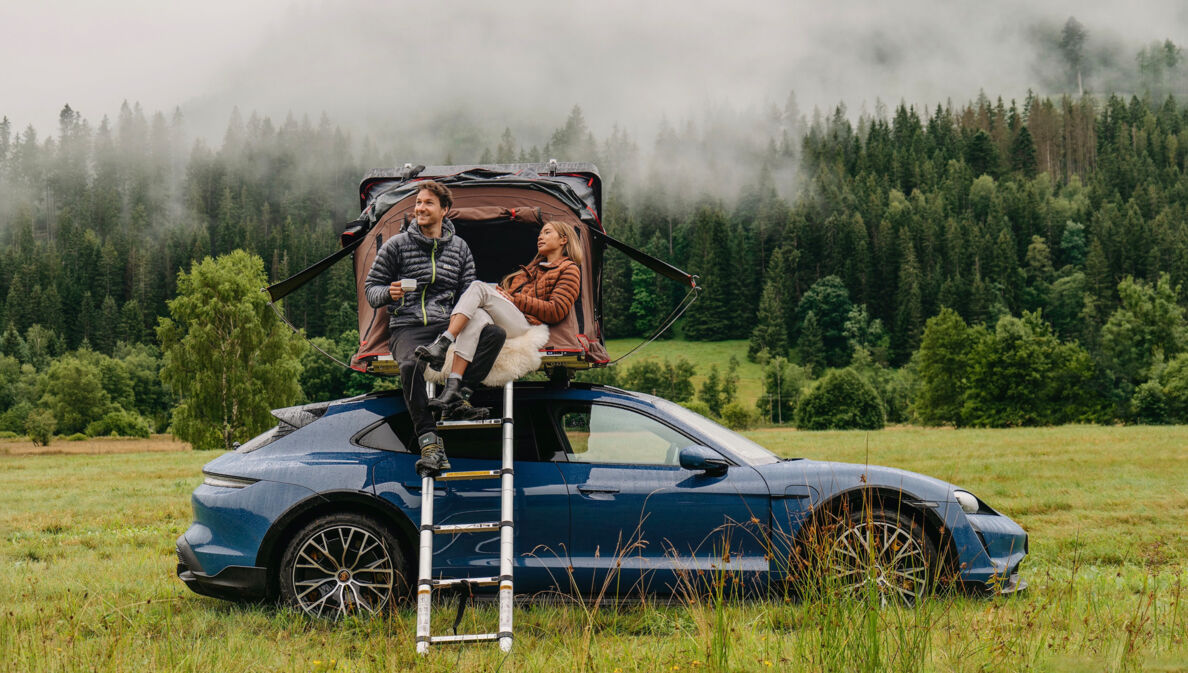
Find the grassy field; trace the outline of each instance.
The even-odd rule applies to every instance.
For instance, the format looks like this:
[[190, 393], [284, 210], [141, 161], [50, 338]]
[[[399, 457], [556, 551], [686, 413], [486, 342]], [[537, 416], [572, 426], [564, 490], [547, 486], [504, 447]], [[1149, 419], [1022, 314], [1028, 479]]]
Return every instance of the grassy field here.
[[[746, 359], [748, 340], [705, 342], [674, 340], [659, 340], [646, 345], [622, 362], [622, 367], [630, 367], [634, 362], [650, 360], [662, 361], [666, 359], [674, 362], [682, 356], [696, 366], [696, 374], [692, 379], [695, 389], [699, 389], [713, 365], [717, 365], [721, 374], [725, 374], [731, 356], [737, 357], [739, 364], [738, 400], [752, 406], [763, 392], [763, 375], [761, 366]], [[612, 359], [621, 356], [640, 343], [640, 338], [608, 340], [606, 345]]]
[[[74, 671], [456, 671], [853, 671], [1188, 671], [1188, 604], [1182, 593], [1188, 578], [1188, 544], [1183, 533], [1188, 502], [1188, 427], [1069, 427], [1048, 429], [979, 431], [900, 428], [868, 433], [759, 430], [749, 435], [782, 455], [894, 465], [954, 480], [1020, 522], [1031, 533], [1031, 555], [1022, 569], [1032, 588], [1015, 598], [938, 598], [911, 610], [840, 601], [718, 603], [711, 598], [669, 605], [540, 605], [517, 611], [517, 645], [506, 659], [493, 645], [436, 650], [422, 660], [413, 653], [413, 614], [404, 608], [389, 619], [326, 624], [271, 606], [238, 606], [192, 594], [174, 577], [174, 541], [190, 523], [189, 492], [200, 482], [200, 469], [214, 454], [193, 452], [165, 438], [144, 441], [142, 450], [108, 441], [52, 444], [50, 451], [72, 448], [73, 454], [38, 453], [26, 442], [0, 439], [0, 672]], [[477, 616], [494, 619], [489, 608]]]

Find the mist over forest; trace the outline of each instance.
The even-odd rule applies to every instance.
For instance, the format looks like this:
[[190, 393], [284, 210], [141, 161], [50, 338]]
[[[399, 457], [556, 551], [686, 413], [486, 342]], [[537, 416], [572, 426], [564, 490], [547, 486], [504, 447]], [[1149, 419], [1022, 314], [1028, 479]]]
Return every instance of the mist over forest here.
[[[775, 370], [769, 386], [807, 385], [829, 370], [854, 367], [877, 392], [888, 421], [996, 425], [1119, 420], [1188, 420], [1188, 386], [1188, 329], [1180, 285], [1188, 279], [1188, 69], [1181, 46], [1160, 36], [1188, 20], [1183, 7], [1169, 2], [1157, 26], [1115, 25], [1091, 5], [1058, 15], [1017, 4], [1014, 16], [998, 7], [976, 34], [938, 28], [980, 18], [965, 2], [941, 9], [917, 27], [882, 8], [795, 23], [798, 43], [745, 9], [708, 27], [694, 17], [719, 11], [705, 2], [676, 17], [642, 6], [634, 24], [592, 15], [576, 30], [558, 28], [532, 40], [503, 40], [520, 14], [468, 3], [447, 4], [417, 30], [475, 48], [419, 50], [383, 31], [408, 14], [347, 2], [355, 14], [312, 5], [278, 18], [261, 42], [205, 93], [150, 108], [132, 99], [109, 113], [60, 104], [53, 126], [22, 125], [0, 108], [0, 431], [20, 432], [28, 413], [78, 361], [104, 373], [108, 402], [164, 430], [172, 401], [157, 379], [156, 327], [176, 291], [177, 273], [199, 260], [243, 248], [262, 258], [269, 278], [279, 280], [336, 250], [338, 227], [358, 215], [357, 184], [368, 168], [436, 164], [592, 161], [605, 179], [604, 224], [613, 235], [701, 276], [706, 290], [677, 329], [688, 340], [748, 339], [750, 356]], [[606, 338], [645, 337], [680, 300], [682, 292], [614, 254], [603, 278]], [[284, 301], [286, 315], [322, 346], [346, 357], [356, 343], [353, 275], [342, 263]], [[366, 390], [373, 382], [327, 370], [312, 354], [301, 383], [309, 400]], [[1011, 367], [1062, 382], [1048, 390], [1002, 391], [986, 372], [1006, 379]], [[554, 4], [529, 3], [539, 25], [560, 26], [566, 18]], [[705, 50], [719, 35], [750, 30], [754, 40], [729, 40], [734, 49]], [[947, 360], [935, 351], [942, 328], [961, 348]], [[648, 40], [646, 28], [670, 19], [669, 40]], [[953, 378], [971, 382], [962, 390], [937, 390], [932, 383]], [[1022, 342], [1034, 360], [1010, 363]], [[958, 361], [960, 371], [929, 366]]]

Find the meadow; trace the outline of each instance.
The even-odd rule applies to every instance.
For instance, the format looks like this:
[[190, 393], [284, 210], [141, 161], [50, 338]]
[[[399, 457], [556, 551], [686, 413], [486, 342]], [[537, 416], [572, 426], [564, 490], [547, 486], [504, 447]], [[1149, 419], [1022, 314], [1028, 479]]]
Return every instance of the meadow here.
[[[741, 602], [716, 596], [618, 606], [591, 601], [549, 602], [517, 609], [514, 652], [505, 657], [494, 646], [439, 647], [422, 659], [413, 652], [414, 613], [405, 606], [384, 619], [323, 623], [274, 606], [241, 606], [192, 594], [175, 577], [174, 541], [190, 524], [189, 492], [199, 483], [201, 466], [215, 456], [160, 437], [134, 444], [113, 441], [57, 442], [38, 450], [25, 441], [0, 440], [0, 672], [53, 671], [391, 671], [395, 670], [626, 671], [1188, 671], [1188, 605], [1182, 593], [1188, 577], [1188, 542], [1183, 534], [1188, 501], [1188, 427], [1069, 426], [1057, 428], [1000, 430], [893, 428], [877, 432], [805, 432], [771, 427], [747, 434], [782, 455], [891, 465], [953, 480], [1021, 523], [1031, 535], [1031, 553], [1022, 570], [1031, 587], [1022, 596], [987, 598], [939, 596], [911, 609], [824, 597]], [[493, 610], [480, 607], [471, 617], [493, 621]], [[442, 633], [453, 610], [439, 610]]]
[[[744, 404], [753, 406], [764, 393], [763, 368], [745, 357], [748, 345], [748, 340], [692, 341], [677, 339], [656, 341], [643, 347], [623, 360], [620, 371], [638, 362], [650, 360], [660, 362], [667, 360], [674, 363], [680, 358], [684, 358], [696, 366], [696, 372], [691, 378], [695, 391], [699, 390], [709, 374], [711, 367], [716, 365], [721, 375], [726, 374], [731, 356], [735, 357], [739, 364], [737, 372], [738, 380], [737, 399]], [[612, 359], [623, 356], [640, 343], [640, 338], [607, 339], [606, 346]]]

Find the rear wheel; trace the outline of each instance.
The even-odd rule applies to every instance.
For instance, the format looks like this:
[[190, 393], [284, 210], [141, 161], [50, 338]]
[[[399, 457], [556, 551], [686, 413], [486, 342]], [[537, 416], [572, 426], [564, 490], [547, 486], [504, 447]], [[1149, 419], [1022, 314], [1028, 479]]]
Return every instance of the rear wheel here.
[[405, 561], [397, 541], [387, 529], [369, 517], [355, 514], [335, 514], [316, 519], [299, 531], [286, 548], [281, 560], [279, 581], [283, 600], [314, 617], [337, 619], [353, 614], [377, 614], [389, 606], [406, 588]]
[[830, 553], [830, 574], [840, 592], [856, 598], [876, 596], [882, 606], [894, 600], [911, 606], [926, 594], [933, 578], [937, 556], [935, 548], [920, 523], [907, 512], [877, 508], [872, 510], [851, 513], [837, 530]]

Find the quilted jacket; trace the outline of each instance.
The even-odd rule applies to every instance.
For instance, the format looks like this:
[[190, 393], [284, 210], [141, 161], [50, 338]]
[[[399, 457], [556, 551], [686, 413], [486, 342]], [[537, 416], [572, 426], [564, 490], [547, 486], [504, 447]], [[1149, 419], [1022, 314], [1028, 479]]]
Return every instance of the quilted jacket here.
[[556, 324], [565, 319], [572, 309], [579, 293], [581, 275], [579, 265], [566, 257], [554, 267], [543, 262], [525, 267], [512, 278], [508, 284], [510, 299], [524, 314], [530, 324]]
[[[398, 234], [385, 242], [376, 256], [365, 283], [365, 294], [370, 305], [375, 308], [389, 306], [389, 328], [447, 321], [458, 296], [476, 279], [473, 256], [466, 242], [456, 235], [453, 223], [447, 218], [443, 220], [441, 237], [436, 239], [426, 237], [414, 220], [410, 220]], [[407, 278], [417, 279], [417, 288], [397, 302], [393, 302], [388, 292], [390, 283]]]

